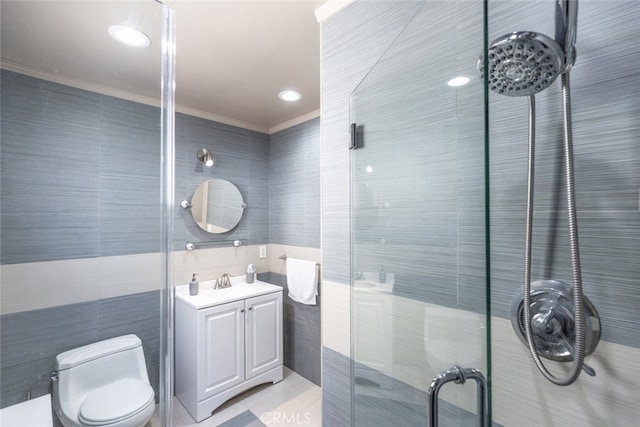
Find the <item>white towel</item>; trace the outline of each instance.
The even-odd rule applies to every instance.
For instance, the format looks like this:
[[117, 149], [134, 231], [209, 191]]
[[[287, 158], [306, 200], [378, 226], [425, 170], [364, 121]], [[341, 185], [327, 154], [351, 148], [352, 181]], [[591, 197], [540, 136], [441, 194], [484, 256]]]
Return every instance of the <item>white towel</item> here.
[[300, 303], [310, 305], [316, 305], [317, 285], [318, 281], [317, 272], [317, 266], [315, 262], [287, 257], [286, 262], [287, 278], [287, 282], [289, 293], [289, 297], [293, 300]]

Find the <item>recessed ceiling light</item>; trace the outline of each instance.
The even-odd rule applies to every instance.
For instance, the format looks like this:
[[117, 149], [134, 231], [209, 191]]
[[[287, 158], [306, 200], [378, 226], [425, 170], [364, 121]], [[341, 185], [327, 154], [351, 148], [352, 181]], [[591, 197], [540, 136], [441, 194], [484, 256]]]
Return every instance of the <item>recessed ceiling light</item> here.
[[452, 87], [457, 87], [462, 86], [468, 83], [469, 83], [470, 79], [467, 77], [462, 76], [458, 76], [448, 81], [447, 84]]
[[298, 101], [303, 98], [302, 97], [301, 93], [294, 90], [286, 90], [279, 93], [279, 98], [285, 101], [294, 102], [294, 101]]
[[114, 25], [109, 27], [108, 31], [111, 36], [118, 41], [126, 45], [134, 47], [145, 47], [150, 46], [151, 42], [148, 36], [142, 32], [133, 28], [121, 25]]

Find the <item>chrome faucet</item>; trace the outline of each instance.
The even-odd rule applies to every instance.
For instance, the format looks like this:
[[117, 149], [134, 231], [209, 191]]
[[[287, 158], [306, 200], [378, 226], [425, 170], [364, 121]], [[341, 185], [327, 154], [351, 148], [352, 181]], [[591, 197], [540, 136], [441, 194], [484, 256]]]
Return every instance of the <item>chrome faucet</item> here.
[[214, 289], [219, 289], [231, 287], [230, 275], [228, 273], [224, 273], [217, 281], [214, 287]]

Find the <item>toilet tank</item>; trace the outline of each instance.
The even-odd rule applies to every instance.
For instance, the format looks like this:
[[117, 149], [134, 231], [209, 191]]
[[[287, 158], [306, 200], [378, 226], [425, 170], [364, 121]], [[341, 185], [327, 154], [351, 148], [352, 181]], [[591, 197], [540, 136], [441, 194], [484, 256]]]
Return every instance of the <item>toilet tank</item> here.
[[67, 351], [56, 356], [56, 362], [57, 380], [54, 384], [54, 395], [56, 391], [61, 402], [73, 402], [82, 401], [82, 397], [89, 391], [123, 378], [135, 378], [149, 384], [141, 340], [135, 335], [131, 334], [102, 341]]

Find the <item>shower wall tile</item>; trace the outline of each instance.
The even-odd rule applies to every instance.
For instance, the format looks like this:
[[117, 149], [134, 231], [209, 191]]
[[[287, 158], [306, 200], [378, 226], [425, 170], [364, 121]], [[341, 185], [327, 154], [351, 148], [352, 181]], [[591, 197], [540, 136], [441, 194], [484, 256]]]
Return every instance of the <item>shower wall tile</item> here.
[[[640, 218], [638, 214], [638, 189], [640, 185], [640, 153], [637, 146], [640, 130], [637, 120], [638, 98], [635, 87], [640, 85], [635, 71], [640, 65], [640, 48], [625, 37], [635, 31], [640, 8], [637, 2], [582, 2], [579, 11], [578, 59], [571, 73], [576, 198], [583, 282], [586, 293], [601, 315], [603, 340], [635, 347], [640, 344], [640, 315], [633, 307], [640, 305], [640, 293], [637, 285], [640, 272], [636, 259], [640, 249]], [[492, 93], [490, 97], [491, 183], [492, 314], [508, 317], [511, 299], [519, 292], [522, 285], [526, 201], [527, 103], [524, 99], [502, 97]], [[533, 248], [533, 279], [556, 278], [571, 283], [572, 279], [567, 225], [565, 181], [563, 170], [560, 84], [556, 82], [553, 86], [536, 96], [537, 108], [537, 130], [536, 181]], [[530, 7], [521, 8], [522, 2], [489, 2], [489, 21], [490, 39], [516, 29], [538, 30], [553, 35], [551, 8], [543, 8], [536, 2], [530, 2]]]
[[457, 267], [457, 307], [463, 310], [472, 311], [483, 314], [487, 312], [486, 269], [486, 256], [485, 241], [486, 231], [484, 225], [480, 225], [484, 219], [484, 212], [482, 215], [470, 225], [460, 225], [459, 230], [458, 249], [459, 259]]
[[[351, 316], [351, 288], [348, 284], [343, 284], [327, 280], [323, 280], [322, 285], [323, 299], [324, 303], [322, 307], [322, 345], [347, 357], [351, 356], [351, 330], [350, 326]], [[327, 367], [323, 364], [323, 373], [328, 372]]]
[[[361, 3], [351, 5], [322, 23], [322, 71], [323, 75], [321, 116], [322, 114], [322, 195], [323, 231], [322, 242], [324, 270], [324, 278], [344, 282], [349, 282], [349, 193], [347, 189], [350, 178], [349, 167], [349, 96], [400, 30], [399, 26], [408, 21], [419, 5], [413, 3], [387, 4], [381, 2], [374, 5]], [[377, 34], [375, 38], [368, 38], [367, 34]]]
[[349, 107], [349, 96], [420, 6], [419, 2], [359, 2], [350, 5], [321, 24], [322, 52], [321, 64], [323, 77], [321, 114], [322, 120], [322, 213], [322, 243], [324, 271], [323, 278], [345, 283], [350, 282], [349, 209], [350, 204], [349, 187], [350, 178], [349, 163], [349, 126], [351, 122]]
[[[539, 426], [560, 427], [568, 425], [591, 426], [610, 426], [623, 427], [635, 425], [640, 418], [640, 409], [637, 404], [637, 395], [634, 391], [640, 389], [640, 377], [634, 374], [640, 371], [640, 349], [605, 341], [601, 341], [594, 353], [586, 358], [586, 362], [597, 372], [595, 377], [581, 376], [575, 384], [565, 387], [559, 387], [549, 382], [539, 373], [526, 349], [513, 332], [510, 320], [494, 316], [492, 323], [492, 403], [493, 420], [506, 426]], [[544, 360], [548, 364], [554, 363]]]
[[270, 181], [269, 194], [269, 242], [273, 243], [307, 247], [320, 247], [320, 136], [319, 131], [320, 119], [314, 119], [270, 135], [269, 174]]
[[[572, 71], [577, 200], [585, 289], [602, 316], [604, 340], [591, 358], [606, 371], [607, 384], [571, 393], [569, 413], [585, 425], [627, 425], [637, 418], [637, 408], [625, 398], [635, 386], [609, 370], [615, 366], [630, 366], [633, 373], [637, 365], [624, 360], [636, 351], [639, 335], [637, 313], [631, 308], [640, 305], [635, 257], [639, 250], [638, 189], [640, 185], [640, 155], [636, 141], [640, 132], [636, 115], [638, 109], [637, 74], [640, 58], [635, 41], [640, 13], [637, 2], [581, 2], [578, 43], [578, 62]], [[521, 286], [526, 198], [526, 101], [490, 95], [491, 309], [494, 317], [494, 413], [503, 425], [564, 425], [571, 420], [558, 405], [566, 400], [564, 395], [548, 399], [543, 396], [565, 392], [543, 382], [517, 340], [504, 347], [501, 341], [514, 339], [508, 320], [510, 302]], [[354, 241], [358, 260], [350, 259], [349, 217], [340, 215], [349, 210], [349, 164], [348, 139], [350, 82], [355, 80], [364, 55], [373, 51], [367, 42], [385, 43], [386, 32], [365, 32], [370, 21], [382, 26], [364, 12], [372, 3], [358, 2], [348, 7], [322, 24], [323, 56], [323, 231], [322, 242], [325, 277], [348, 284], [350, 262], [361, 261], [376, 269], [376, 242]], [[459, 147], [455, 158], [443, 160], [458, 176], [454, 199], [447, 210], [447, 198], [440, 199], [443, 212], [458, 212], [455, 247], [459, 258], [453, 296], [461, 299], [447, 302], [447, 293], [435, 291], [428, 301], [473, 310], [485, 304], [484, 178], [484, 123], [472, 120], [483, 107], [482, 93], [465, 93], [466, 87], [458, 90], [455, 136]], [[559, 86], [555, 84], [537, 97], [538, 133], [536, 203], [534, 253], [535, 274], [570, 277], [564, 192], [552, 190], [564, 184], [564, 177], [556, 172], [562, 165], [560, 141], [562, 134]], [[489, 3], [489, 40], [519, 29], [554, 34], [554, 7], [542, 8], [539, 1], [495, 1]], [[459, 7], [456, 16], [456, 69], [472, 76], [483, 38], [464, 35], [478, 30], [469, 19], [479, 16], [471, 7]], [[354, 187], [354, 206], [361, 208], [362, 217], [354, 219], [354, 236], [371, 234], [382, 218], [376, 208], [364, 209], [359, 205], [373, 199], [362, 190]], [[339, 371], [325, 345], [325, 421], [329, 421], [341, 405], [330, 400], [341, 395], [332, 388], [331, 375]], [[439, 236], [446, 243], [448, 234], [430, 222], [405, 215], [404, 223], [422, 223], [422, 235]], [[399, 283], [410, 283], [405, 295], [412, 300], [428, 294], [429, 285], [420, 290], [420, 279], [398, 276]], [[395, 111], [403, 106], [388, 102], [390, 123], [421, 128]], [[404, 60], [419, 46], [419, 34], [397, 51]], [[415, 78], [408, 68], [387, 66], [394, 78]], [[403, 250], [389, 245], [396, 257], [394, 269], [401, 270]], [[388, 93], [380, 86], [379, 98], [372, 98], [371, 114]], [[392, 236], [402, 236], [395, 244], [412, 238], [392, 226]], [[365, 139], [376, 131], [376, 123], [365, 125]], [[410, 186], [419, 180], [411, 180], [398, 171], [398, 179]], [[447, 172], [435, 165], [436, 174], [444, 179]], [[441, 155], [446, 146], [434, 148], [433, 155]], [[379, 82], [370, 73], [371, 85], [385, 82], [384, 76]], [[432, 2], [434, 16], [439, 16], [438, 3]], [[529, 409], [532, 395], [543, 397], [533, 400], [533, 409]], [[410, 103], [412, 93], [400, 97]], [[409, 161], [401, 167], [414, 170]], [[391, 23], [395, 13], [385, 14]], [[413, 86], [414, 92], [429, 92]]]
[[[637, 308], [640, 304], [638, 254], [640, 250], [640, 217], [638, 213], [638, 190], [640, 186], [640, 153], [637, 142], [640, 137], [640, 127], [637, 121], [640, 50], [634, 39], [638, 35], [637, 23], [640, 18], [640, 4], [632, 1], [604, 2], [580, 2], [578, 17], [577, 60], [571, 71], [571, 93], [573, 125], [576, 198], [583, 285], [586, 295], [596, 307], [601, 319], [601, 341], [593, 354], [585, 360], [598, 372], [595, 378], [582, 376], [568, 390], [551, 385], [538, 372], [524, 348], [514, 335], [509, 321], [511, 300], [521, 291], [523, 278], [525, 214], [526, 210], [527, 100], [490, 94], [491, 296], [492, 325], [493, 389], [493, 414], [505, 425], [534, 425], [559, 426], [571, 423], [588, 426], [623, 426], [635, 424], [640, 417], [637, 405], [626, 397], [639, 387], [634, 380], [640, 370], [637, 353], [640, 346], [640, 320]], [[568, 283], [572, 280], [562, 156], [561, 85], [557, 82], [536, 97], [537, 119], [536, 185], [533, 239], [533, 279], [556, 278]], [[537, 1], [489, 1], [489, 39], [517, 30], [531, 30], [553, 35], [553, 7], [544, 7]], [[615, 372], [622, 365], [626, 373]]]
[[321, 154], [322, 174], [321, 178], [322, 196], [322, 233], [321, 240], [324, 290], [323, 343], [327, 342], [323, 349], [323, 425], [332, 426], [350, 425], [352, 421], [350, 387], [350, 358], [326, 346], [330, 345], [345, 354], [349, 353], [350, 327], [345, 327], [349, 322], [350, 301], [348, 284], [351, 280], [350, 195], [349, 126], [353, 119], [350, 115], [350, 95], [422, 4], [418, 2], [354, 2], [321, 24], [322, 61], [321, 112], [322, 149]]
[[[364, 148], [352, 156], [353, 181], [352, 267], [359, 271], [377, 271], [383, 262], [385, 271], [395, 273], [394, 295], [454, 307], [459, 306], [482, 312], [486, 310], [485, 276], [484, 187], [484, 107], [481, 87], [477, 84], [454, 90], [444, 84], [459, 70], [469, 70], [464, 58], [471, 58], [474, 65], [481, 47], [479, 5], [470, 3], [433, 2], [423, 7], [369, 72], [352, 97], [352, 120], [364, 126]], [[365, 166], [372, 165], [373, 172], [365, 171]], [[461, 297], [461, 289], [472, 290]]]
[[350, 358], [327, 347], [322, 347], [323, 367], [322, 394], [323, 403], [322, 408], [322, 425], [329, 427], [340, 427], [347, 426], [352, 424], [351, 408], [351, 362]]

